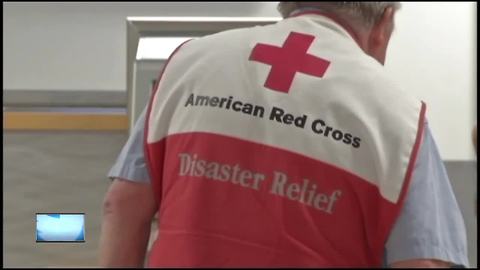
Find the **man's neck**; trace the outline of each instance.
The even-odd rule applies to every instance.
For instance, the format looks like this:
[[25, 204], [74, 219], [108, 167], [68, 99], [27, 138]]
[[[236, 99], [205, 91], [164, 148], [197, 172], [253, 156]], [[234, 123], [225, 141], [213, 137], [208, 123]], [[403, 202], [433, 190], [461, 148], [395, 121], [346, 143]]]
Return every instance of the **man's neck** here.
[[343, 28], [355, 41], [360, 48], [365, 51], [366, 45], [366, 41], [363, 35], [359, 33], [359, 31], [350, 26], [352, 25], [344, 19], [336, 15], [318, 8], [312, 7], [302, 7], [293, 11], [287, 18], [295, 17], [304, 15], [313, 14], [323, 16], [328, 18]]

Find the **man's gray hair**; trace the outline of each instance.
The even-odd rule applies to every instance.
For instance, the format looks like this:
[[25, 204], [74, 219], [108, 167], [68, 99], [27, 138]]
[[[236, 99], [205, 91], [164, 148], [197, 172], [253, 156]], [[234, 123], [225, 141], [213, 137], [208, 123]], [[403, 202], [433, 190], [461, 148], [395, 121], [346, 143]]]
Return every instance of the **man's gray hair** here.
[[280, 2], [277, 8], [278, 10], [284, 18], [288, 17], [292, 12], [300, 8], [314, 8], [328, 13], [332, 13], [344, 19], [352, 20], [356, 23], [361, 23], [363, 27], [370, 28], [377, 21], [381, 18], [386, 8], [393, 7], [395, 11], [400, 8], [400, 2]]

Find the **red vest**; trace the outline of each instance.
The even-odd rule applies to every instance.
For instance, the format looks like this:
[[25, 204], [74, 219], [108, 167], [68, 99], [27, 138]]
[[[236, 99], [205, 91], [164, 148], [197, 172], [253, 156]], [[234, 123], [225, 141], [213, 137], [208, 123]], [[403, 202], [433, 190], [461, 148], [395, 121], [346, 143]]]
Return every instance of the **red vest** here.
[[277, 266], [320, 267], [354, 266], [369, 267], [381, 265], [385, 243], [402, 206], [422, 135], [425, 105], [401, 91], [385, 74], [382, 66], [363, 52], [348, 33], [331, 19], [315, 14], [286, 19], [273, 25], [228, 31], [188, 42], [179, 48], [167, 62], [149, 106], [145, 135], [145, 152], [154, 190], [159, 204], [159, 233], [150, 253], [149, 266], [220, 267], [273, 267]]

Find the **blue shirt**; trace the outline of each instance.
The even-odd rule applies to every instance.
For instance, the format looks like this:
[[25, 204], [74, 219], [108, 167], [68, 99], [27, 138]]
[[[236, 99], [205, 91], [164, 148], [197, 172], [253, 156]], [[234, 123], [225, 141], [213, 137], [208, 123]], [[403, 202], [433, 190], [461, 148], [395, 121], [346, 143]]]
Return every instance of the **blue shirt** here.
[[[405, 203], [385, 245], [385, 255], [384, 262], [385, 266], [398, 261], [423, 258], [436, 259], [468, 267], [466, 232], [465, 224], [450, 183], [447, 173], [428, 125], [425, 122], [425, 132], [414, 169], [410, 186], [406, 196]], [[150, 179], [144, 158], [143, 143], [143, 137], [146, 109], [144, 109], [137, 122], [132, 133], [108, 175], [111, 179], [118, 178], [141, 183], [149, 183]]]

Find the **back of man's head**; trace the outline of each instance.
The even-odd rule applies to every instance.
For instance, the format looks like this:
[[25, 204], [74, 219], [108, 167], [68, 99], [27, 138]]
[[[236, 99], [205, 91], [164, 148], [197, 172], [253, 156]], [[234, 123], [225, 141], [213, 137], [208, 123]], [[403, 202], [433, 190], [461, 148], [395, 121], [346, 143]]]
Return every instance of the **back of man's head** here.
[[350, 22], [354, 28], [362, 28], [363, 30], [367, 30], [374, 25], [374, 23], [381, 18], [386, 8], [391, 7], [395, 10], [400, 8], [400, 2], [280, 2], [278, 5], [278, 10], [284, 18], [288, 17], [295, 10], [302, 8], [313, 8], [327, 13], [334, 14], [339, 17]]

